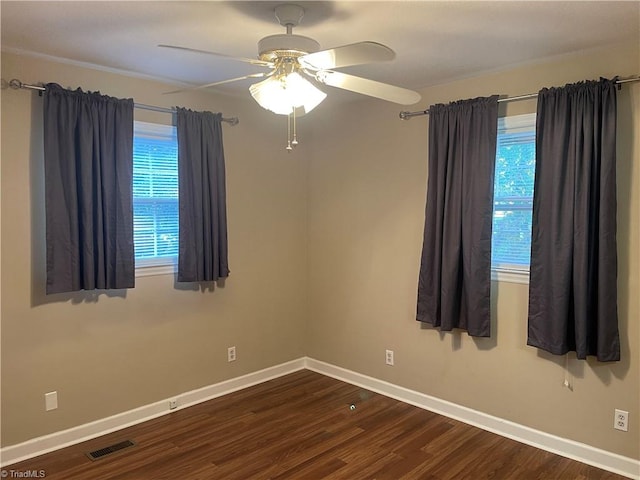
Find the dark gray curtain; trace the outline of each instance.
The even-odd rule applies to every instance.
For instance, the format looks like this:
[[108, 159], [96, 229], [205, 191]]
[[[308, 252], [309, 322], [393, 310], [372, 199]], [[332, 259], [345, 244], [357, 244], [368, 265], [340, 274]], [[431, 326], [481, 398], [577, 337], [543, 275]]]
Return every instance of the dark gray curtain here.
[[177, 108], [177, 121], [179, 190], [179, 241], [178, 282], [206, 282], [213, 281], [229, 276], [227, 249], [225, 166], [221, 122], [221, 114], [214, 114], [210, 112], [196, 112], [182, 108]]
[[466, 330], [471, 336], [490, 337], [491, 240], [495, 159], [497, 136], [498, 96], [454, 102], [448, 105], [434, 105], [429, 108], [429, 173], [423, 246], [418, 288], [417, 319], [447, 332], [457, 328]]
[[600, 80], [541, 90], [538, 97], [536, 143], [536, 169], [533, 212], [529, 302], [528, 344], [559, 355], [574, 351], [581, 360], [595, 354], [600, 361], [618, 361], [620, 353], [617, 312], [616, 187], [616, 86], [614, 81]]
[[132, 288], [135, 281], [132, 198], [133, 152], [133, 100], [113, 98], [96, 93], [66, 90], [55, 84], [47, 84], [44, 96], [44, 151], [45, 173], [47, 283], [46, 290], [47, 294], [83, 290]]

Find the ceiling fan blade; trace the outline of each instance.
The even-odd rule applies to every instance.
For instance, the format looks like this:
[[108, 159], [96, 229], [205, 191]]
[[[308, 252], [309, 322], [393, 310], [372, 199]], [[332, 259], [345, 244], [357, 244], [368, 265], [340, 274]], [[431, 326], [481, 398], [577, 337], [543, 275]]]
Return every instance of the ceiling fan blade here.
[[259, 66], [271, 67], [274, 65], [270, 62], [264, 61], [263, 60], [240, 57], [231, 56], [211, 51], [197, 49], [186, 47], [172, 45], [160, 44], [159, 43], [158, 47], [171, 49], [185, 51], [195, 53], [200, 53], [243, 62], [248, 63]]
[[421, 101], [421, 95], [417, 92], [400, 87], [334, 71], [321, 71], [316, 75], [316, 79], [321, 83], [331, 86], [370, 96], [392, 102], [404, 105], [410, 105]]
[[259, 73], [247, 75], [240, 77], [224, 80], [202, 85], [166, 92], [163, 94], [173, 94], [188, 91], [204, 89], [215, 86], [233, 82], [242, 80], [250, 78], [260, 78], [269, 76], [274, 72], [262, 72], [264, 73]]
[[393, 60], [395, 57], [395, 52], [388, 47], [379, 43], [369, 41], [365, 41], [307, 54], [302, 56], [298, 59], [305, 67], [317, 70], [323, 70], [363, 64]]

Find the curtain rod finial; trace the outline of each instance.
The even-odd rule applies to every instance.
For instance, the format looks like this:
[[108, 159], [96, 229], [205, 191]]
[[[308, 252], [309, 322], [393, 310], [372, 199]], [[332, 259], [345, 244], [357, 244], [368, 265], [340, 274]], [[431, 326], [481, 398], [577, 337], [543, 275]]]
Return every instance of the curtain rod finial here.
[[17, 79], [13, 79], [9, 81], [9, 87], [15, 89], [21, 89], [23, 85], [21, 81]]

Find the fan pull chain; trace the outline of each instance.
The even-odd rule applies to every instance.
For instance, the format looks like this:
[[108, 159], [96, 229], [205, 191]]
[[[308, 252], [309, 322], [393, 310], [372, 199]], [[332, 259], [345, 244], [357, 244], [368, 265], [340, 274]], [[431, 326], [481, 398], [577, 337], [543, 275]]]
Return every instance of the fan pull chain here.
[[[287, 145], [286, 149], [289, 154], [299, 143], [297, 139], [296, 115], [295, 108], [293, 108], [291, 113], [287, 117]], [[293, 138], [291, 134], [292, 122], [293, 124]]]
[[287, 145], [286, 149], [289, 154], [292, 151], [291, 140], [291, 115], [293, 114], [289, 114], [288, 116], [287, 114]]
[[296, 111], [294, 107], [293, 112], [293, 139], [291, 143], [293, 146], [294, 147], [298, 145], [297, 137], [296, 120]]

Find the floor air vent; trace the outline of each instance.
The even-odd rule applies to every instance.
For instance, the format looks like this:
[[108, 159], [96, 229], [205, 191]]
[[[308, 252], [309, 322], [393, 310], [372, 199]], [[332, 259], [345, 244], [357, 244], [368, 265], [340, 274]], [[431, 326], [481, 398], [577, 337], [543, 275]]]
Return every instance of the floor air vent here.
[[90, 452], [86, 454], [91, 460], [96, 460], [103, 457], [121, 450], [135, 445], [135, 443], [129, 440], [126, 440], [110, 446], [109, 446]]

